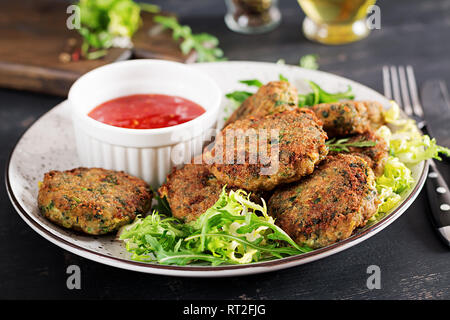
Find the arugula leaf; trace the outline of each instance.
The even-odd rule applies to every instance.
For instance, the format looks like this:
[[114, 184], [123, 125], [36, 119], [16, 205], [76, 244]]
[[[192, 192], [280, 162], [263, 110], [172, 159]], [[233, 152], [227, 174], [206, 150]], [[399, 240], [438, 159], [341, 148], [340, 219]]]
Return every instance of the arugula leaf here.
[[253, 95], [253, 93], [245, 91], [236, 91], [226, 94], [226, 96], [227, 98], [235, 101], [240, 104], [246, 99], [251, 96]]
[[350, 99], [348, 100], [354, 99], [354, 95], [352, 92], [351, 86], [348, 86], [348, 90], [344, 92], [330, 93], [322, 89], [319, 85], [312, 81], [308, 81], [309, 84], [313, 92], [306, 94], [299, 94], [299, 107], [311, 106], [322, 103], [328, 103], [337, 102], [344, 99]]
[[193, 49], [197, 54], [197, 62], [210, 62], [224, 60], [223, 56], [223, 52], [218, 46], [219, 42], [217, 38], [207, 33], [193, 34], [191, 28], [186, 25], [180, 25], [178, 21], [175, 17], [165, 16], [154, 16], [154, 21], [160, 24], [165, 28], [172, 30], [172, 36], [175, 41], [182, 40], [180, 47], [182, 53], [186, 55]]
[[302, 56], [299, 61], [299, 66], [308, 69], [317, 70], [319, 67], [317, 61], [319, 57], [317, 54], [309, 54]]
[[251, 79], [249, 80], [241, 80], [238, 82], [245, 84], [249, 86], [254, 86], [259, 88], [260, 87], [263, 85], [262, 82], [256, 79]]
[[312, 81], [308, 81], [310, 85], [314, 92], [317, 92], [318, 98], [318, 103], [329, 103], [336, 102], [343, 99], [347, 99], [351, 100], [354, 99], [354, 95], [352, 92], [351, 86], [349, 84], [347, 91], [343, 92], [331, 93], [327, 92], [320, 87], [319, 85]]
[[286, 77], [281, 74], [279, 74], [279, 79], [280, 81], [284, 81], [289, 82], [289, 81]]
[[376, 145], [378, 143], [375, 141], [366, 140], [363, 138], [358, 141], [349, 142], [347, 141], [351, 138], [345, 138], [339, 139], [333, 138], [327, 141], [326, 142], [326, 146], [327, 145], [330, 151], [340, 152], [345, 151], [345, 152], [349, 152], [349, 147], [372, 147]]
[[315, 105], [319, 103], [319, 100], [317, 92], [311, 92], [313, 93], [303, 94], [299, 94], [298, 97], [298, 106], [301, 107], [311, 106]]
[[283, 230], [274, 224], [274, 219], [268, 215], [265, 203], [261, 206], [249, 200], [249, 195], [242, 190], [226, 192], [224, 188], [217, 202], [196, 220], [186, 224], [175, 218], [162, 215], [155, 210], [152, 215], [143, 218], [139, 217], [130, 225], [124, 227], [120, 233], [120, 239], [125, 241], [127, 250], [132, 254], [131, 258], [138, 261], [155, 262], [162, 264], [170, 264], [183, 265], [199, 262], [208, 263], [212, 265], [229, 264], [239, 264], [284, 257], [310, 251], [309, 247], [297, 245]]
[[172, 215], [171, 210], [166, 198], [165, 197], [161, 198], [159, 195], [155, 195], [155, 199], [157, 202], [157, 203], [154, 209], [159, 213], [166, 216], [170, 216]]

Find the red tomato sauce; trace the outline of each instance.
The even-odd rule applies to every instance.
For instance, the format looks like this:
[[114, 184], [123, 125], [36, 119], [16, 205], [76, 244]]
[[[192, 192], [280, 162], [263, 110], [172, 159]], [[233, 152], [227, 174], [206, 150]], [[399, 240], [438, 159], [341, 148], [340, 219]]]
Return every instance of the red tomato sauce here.
[[185, 98], [160, 94], [135, 94], [121, 97], [110, 100], [99, 105], [90, 112], [88, 116], [96, 120], [112, 126], [135, 129], [151, 129], [168, 127], [180, 124], [191, 120], [199, 116], [205, 112], [205, 109], [199, 105]]

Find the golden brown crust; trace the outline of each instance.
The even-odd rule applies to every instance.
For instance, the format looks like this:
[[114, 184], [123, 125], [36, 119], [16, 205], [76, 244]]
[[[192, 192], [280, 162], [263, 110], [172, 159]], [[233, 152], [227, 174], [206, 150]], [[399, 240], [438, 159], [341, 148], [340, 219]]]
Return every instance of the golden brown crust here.
[[245, 100], [241, 105], [229, 118], [225, 124], [224, 127], [238, 120], [250, 117], [257, 118], [287, 110], [292, 110], [297, 107], [298, 101], [298, 93], [296, 88], [286, 81], [273, 81], [261, 86], [257, 92]]
[[367, 113], [370, 124], [372, 129], [377, 129], [381, 126], [385, 124], [385, 122], [383, 114], [383, 107], [379, 102], [373, 101], [361, 101], [365, 106], [367, 110]]
[[174, 217], [181, 219], [187, 222], [195, 219], [213, 205], [218, 199], [224, 185], [219, 183], [213, 174], [211, 174], [207, 166], [203, 164], [186, 164], [182, 169], [175, 169], [168, 175], [167, 180], [158, 190], [161, 197], [166, 197]]
[[345, 102], [327, 103], [320, 104], [310, 107], [310, 108], [323, 123], [323, 128], [329, 137], [342, 136], [353, 134], [362, 133], [366, 131], [370, 128], [370, 122], [369, 122], [367, 109], [364, 103], [356, 101], [349, 101]]
[[97, 168], [76, 168], [68, 171], [50, 171], [44, 175], [44, 179], [39, 189], [38, 198], [39, 209], [44, 216], [53, 222], [65, 227], [93, 235], [109, 233], [116, 230], [122, 226], [133, 221], [137, 214], [145, 214], [150, 208], [153, 193], [148, 185], [142, 180], [125, 173]]
[[[159, 195], [166, 198], [172, 211], [173, 216], [186, 222], [192, 221], [205, 212], [209, 208], [214, 205], [219, 198], [225, 184], [219, 182], [211, 172], [206, 164], [186, 164], [182, 169], [175, 169], [168, 175], [167, 180], [159, 189]], [[260, 202], [261, 194], [252, 195], [252, 201]], [[227, 187], [227, 191], [231, 190]]]
[[[327, 135], [322, 129], [320, 122], [311, 110], [298, 108], [293, 110], [266, 116], [262, 118], [249, 118], [236, 121], [222, 130], [222, 135], [216, 138], [216, 144], [212, 150], [205, 151], [204, 155], [206, 160], [211, 164], [211, 172], [221, 181], [228, 185], [254, 191], [274, 189], [279, 184], [297, 181], [302, 177], [311, 173], [316, 165], [327, 155], [328, 151], [325, 142]], [[260, 136], [259, 131], [267, 132], [267, 152], [259, 151], [257, 161], [250, 161], [251, 151], [256, 149], [255, 140], [249, 139], [250, 143], [240, 144], [236, 143], [226, 148], [227, 135], [235, 133], [239, 137], [238, 130], [242, 130], [240, 135], [253, 130], [259, 141]], [[278, 139], [271, 137], [270, 133], [272, 129], [278, 130]], [[274, 148], [275, 158], [270, 164], [272, 148], [278, 147], [278, 153]], [[263, 174], [273, 164], [273, 171]], [[236, 164], [229, 164], [228, 159], [234, 159]], [[244, 160], [237, 164], [239, 155]], [[223, 150], [223, 156], [215, 150]], [[275, 162], [278, 158], [278, 168]], [[267, 160], [265, 164], [261, 159]]]
[[356, 228], [364, 225], [371, 216], [376, 212], [379, 202], [375, 185], [375, 178], [373, 172], [364, 160], [357, 156], [345, 154], [338, 154], [327, 158], [312, 175], [298, 182], [276, 190], [268, 202], [269, 213], [276, 218], [276, 223], [294, 239], [298, 244], [305, 244], [313, 248], [319, 248], [349, 237]]
[[376, 176], [380, 176], [384, 171], [384, 167], [389, 155], [389, 149], [388, 145], [385, 140], [373, 131], [369, 130], [362, 134], [356, 135], [350, 138], [348, 142], [350, 143], [362, 140], [371, 141], [375, 141], [376, 145], [372, 147], [349, 147], [350, 153], [357, 155], [363, 158], [373, 170]]

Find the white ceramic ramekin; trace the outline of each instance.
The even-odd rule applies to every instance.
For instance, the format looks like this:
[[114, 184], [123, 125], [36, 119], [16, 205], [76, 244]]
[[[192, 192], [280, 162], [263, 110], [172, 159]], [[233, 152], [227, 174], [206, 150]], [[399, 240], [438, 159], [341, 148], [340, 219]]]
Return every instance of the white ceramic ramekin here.
[[[72, 109], [72, 116], [75, 132], [78, 155], [83, 166], [92, 167], [101, 167], [106, 169], [121, 170], [143, 179], [155, 188], [162, 184], [173, 166], [186, 162], [194, 154], [200, 152], [204, 141], [208, 138], [208, 131], [212, 130], [216, 123], [222, 96], [221, 91], [212, 78], [202, 72], [180, 63], [158, 60], [141, 59], [114, 63], [96, 69], [85, 74], [76, 81], [71, 88], [68, 96]], [[111, 126], [92, 119], [87, 115], [91, 110], [100, 104], [111, 99], [132, 94], [145, 94], [155, 93], [179, 96], [198, 103], [206, 110], [204, 114], [188, 122], [174, 126], [156, 129], [130, 129]]]

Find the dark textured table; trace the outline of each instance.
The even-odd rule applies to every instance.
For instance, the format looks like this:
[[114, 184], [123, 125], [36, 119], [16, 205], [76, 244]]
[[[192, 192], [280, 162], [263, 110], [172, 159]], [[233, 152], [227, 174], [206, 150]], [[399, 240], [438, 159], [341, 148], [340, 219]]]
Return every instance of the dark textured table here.
[[[2, 181], [0, 189], [0, 298], [10, 299], [23, 298], [57, 298], [68, 299], [75, 298], [218, 299], [450, 299], [450, 250], [440, 242], [429, 221], [426, 193], [422, 192], [414, 203], [398, 220], [381, 232], [360, 244], [336, 255], [305, 265], [285, 270], [253, 276], [217, 279], [193, 279], [148, 275], [117, 269], [90, 261], [62, 250], [41, 237], [26, 225], [11, 206]], [[355, 44], [331, 47], [308, 42], [301, 33], [301, 23], [304, 15], [294, 0], [282, 0], [280, 5], [284, 19], [279, 28], [269, 34], [254, 36], [239, 35], [228, 30], [223, 21], [225, 6], [223, 1], [189, 0], [153, 1], [162, 4], [164, 9], [176, 12], [184, 23], [190, 24], [195, 32], [205, 31], [217, 35], [229, 60], [276, 61], [282, 57], [288, 64], [296, 64], [303, 54], [316, 53], [320, 55], [320, 69], [358, 81], [378, 91], [382, 90], [381, 69], [384, 64], [410, 64], [414, 66], [419, 83], [434, 77], [444, 78], [450, 86], [450, 0], [425, 1], [417, 0], [378, 1], [381, 11], [381, 29], [373, 31], [369, 38]], [[63, 99], [55, 97], [24, 92], [0, 89], [0, 167], [4, 168], [10, 152], [16, 141], [31, 123]], [[72, 263], [81, 267], [81, 290], [68, 290], [66, 286], [66, 267]], [[381, 270], [381, 289], [369, 290], [366, 285], [368, 275], [366, 271], [369, 265], [378, 265]], [[449, 163], [439, 165], [450, 183]]]

